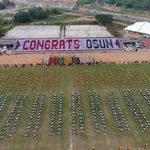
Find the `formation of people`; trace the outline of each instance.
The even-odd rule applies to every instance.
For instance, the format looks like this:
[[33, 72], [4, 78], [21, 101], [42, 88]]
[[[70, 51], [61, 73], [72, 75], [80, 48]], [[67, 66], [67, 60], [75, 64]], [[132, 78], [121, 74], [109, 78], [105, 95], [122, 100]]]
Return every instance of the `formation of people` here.
[[44, 64], [47, 65], [68, 65], [79, 64], [79, 65], [86, 64], [90, 64], [88, 63], [94, 64], [96, 63], [96, 59], [93, 57], [85, 58], [79, 57], [74, 55], [74, 56], [69, 55], [59, 56], [51, 55], [53, 56], [50, 56], [44, 59]]

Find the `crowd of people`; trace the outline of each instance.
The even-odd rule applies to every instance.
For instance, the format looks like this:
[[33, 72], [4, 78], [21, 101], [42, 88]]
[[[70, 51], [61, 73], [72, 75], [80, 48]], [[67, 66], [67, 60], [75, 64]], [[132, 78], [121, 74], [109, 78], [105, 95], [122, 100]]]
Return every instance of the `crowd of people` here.
[[[80, 65], [101, 65], [114, 64], [118, 64], [118, 62], [112, 61], [103, 61], [101, 60], [97, 61], [96, 59], [92, 58], [91, 57], [90, 61], [82, 61], [85, 59], [78, 57], [67, 57], [69, 56], [63, 57], [57, 57], [53, 56], [48, 58], [47, 58], [42, 62], [44, 63], [37, 63], [21, 64], [2, 64], [1, 63], [0, 68], [8, 68], [12, 67], [19, 68], [29, 67], [46, 66], [63, 66]], [[124, 61], [119, 63], [120, 64], [150, 64], [150, 61], [130, 61], [126, 62]]]
[[51, 56], [45, 59], [44, 62], [45, 65], [61, 65], [59, 66], [64, 65], [70, 65], [77, 64], [75, 65], [90, 64], [96, 64], [98, 63], [94, 57], [85, 58], [76, 56], [75, 55], [73, 56], [69, 55], [61, 56], [57, 56], [53, 55], [55, 56]]

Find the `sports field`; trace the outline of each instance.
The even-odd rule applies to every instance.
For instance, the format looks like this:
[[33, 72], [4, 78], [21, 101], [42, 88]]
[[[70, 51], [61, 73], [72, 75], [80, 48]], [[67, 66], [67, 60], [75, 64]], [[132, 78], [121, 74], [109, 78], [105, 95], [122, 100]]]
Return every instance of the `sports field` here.
[[128, 147], [132, 150], [136, 150], [140, 147], [146, 147], [146, 150], [150, 149], [150, 88], [150, 64], [130, 64], [128, 65], [114, 65], [68, 66], [58, 67], [60, 66], [50, 67], [42, 66], [36, 67], [14, 68], [0, 68], [0, 146], [0, 150], [28, 150], [26, 149], [33, 150], [59, 150], [90, 150], [95, 147], [96, 150], [119, 150], [119, 146], [123, 149]]

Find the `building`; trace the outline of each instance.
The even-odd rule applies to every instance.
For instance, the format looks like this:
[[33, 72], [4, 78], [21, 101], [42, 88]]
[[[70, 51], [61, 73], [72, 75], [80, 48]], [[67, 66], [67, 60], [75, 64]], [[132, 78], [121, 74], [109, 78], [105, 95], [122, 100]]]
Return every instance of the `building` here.
[[[133, 43], [138, 43], [136, 42], [138, 39], [139, 39], [143, 49], [150, 49], [150, 22], [137, 22], [135, 23], [131, 25], [130, 25], [124, 29], [124, 37], [128, 38], [128, 40], [129, 38], [131, 42], [132, 41], [134, 40], [135, 42]], [[132, 45], [131, 43], [130, 45]]]
[[63, 26], [57, 25], [28, 25], [24, 26], [17, 26], [12, 29], [6, 33], [5, 37], [2, 38], [5, 39], [11, 39], [28, 38], [72, 38], [77, 37], [75, 38], [82, 37], [114, 37], [107, 31], [106, 27], [98, 25], [67, 25]]
[[150, 37], [150, 22], [137, 22], [135, 23], [131, 25], [130, 25], [124, 29], [124, 37], [136, 38], [139, 37], [137, 38], [142, 37]]

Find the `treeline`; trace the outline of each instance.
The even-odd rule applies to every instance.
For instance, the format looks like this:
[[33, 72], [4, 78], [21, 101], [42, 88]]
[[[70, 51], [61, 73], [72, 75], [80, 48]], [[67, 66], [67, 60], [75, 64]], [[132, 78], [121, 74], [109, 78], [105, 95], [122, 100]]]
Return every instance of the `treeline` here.
[[57, 9], [56, 8], [49, 10], [50, 9], [45, 9], [38, 7], [40, 8], [34, 8], [30, 9], [27, 11], [21, 11], [17, 13], [14, 17], [14, 22], [17, 23], [27, 23], [31, 22], [35, 20], [45, 19], [49, 17], [49, 15], [57, 15], [62, 13]]
[[87, 4], [92, 3], [98, 1], [100, 3], [115, 4], [117, 6], [123, 6], [129, 8], [135, 8], [145, 10], [150, 11], [150, 0], [78, 0], [79, 2], [79, 4]]
[[95, 2], [95, 0], [78, 0], [79, 4], [89, 4]]
[[118, 6], [124, 6], [128, 8], [136, 8], [144, 10], [146, 10], [150, 11], [150, 0], [104, 0], [105, 3], [112, 4], [116, 4]]

